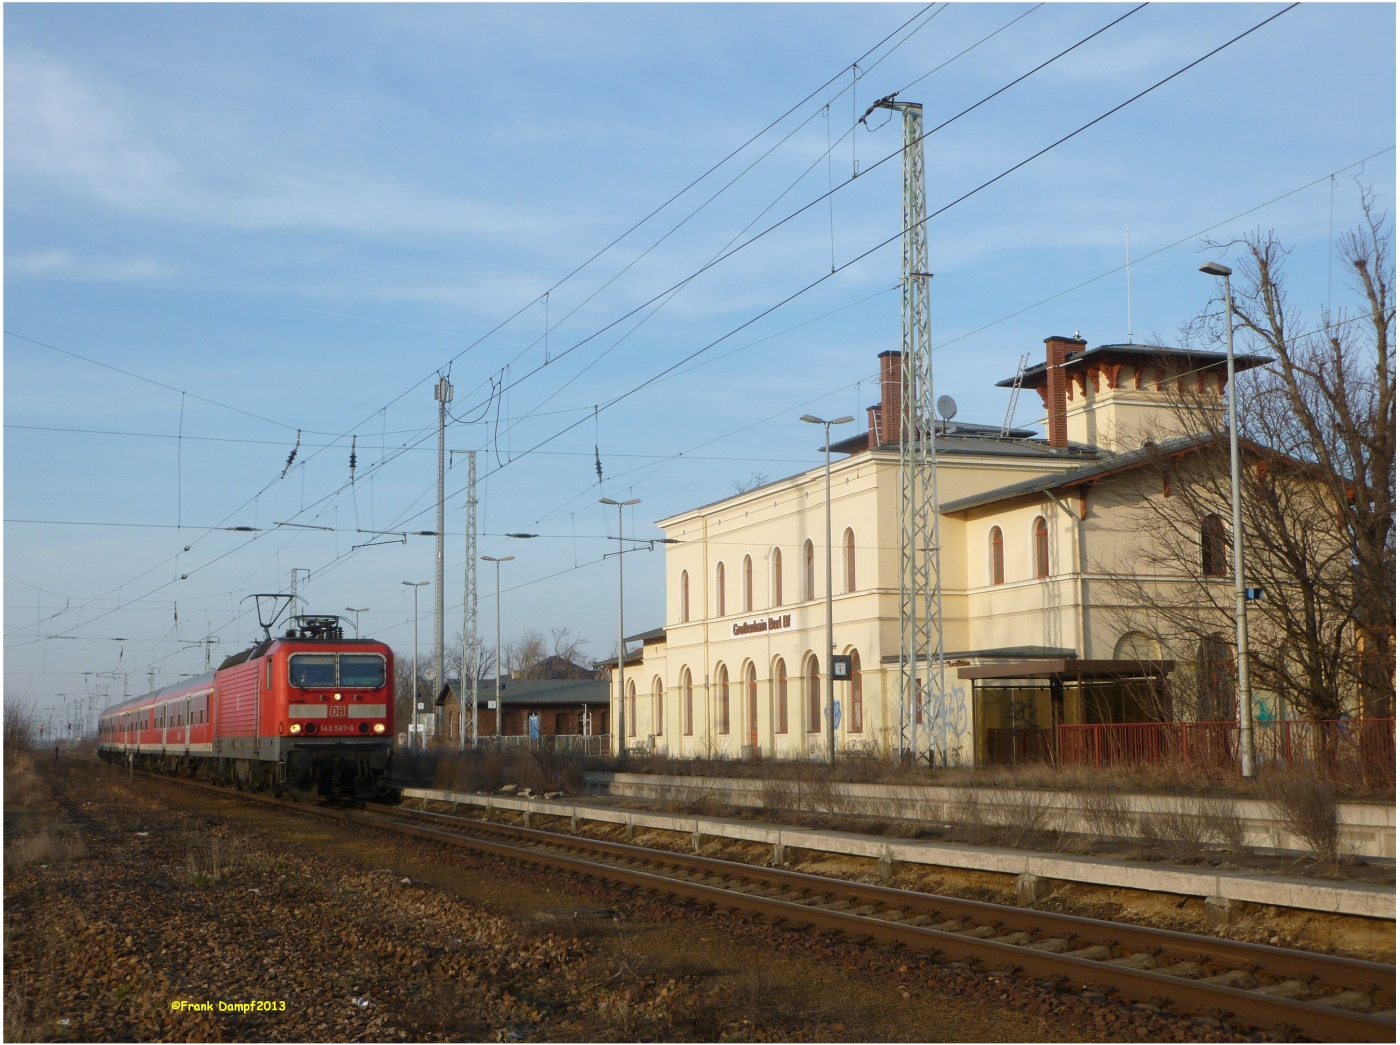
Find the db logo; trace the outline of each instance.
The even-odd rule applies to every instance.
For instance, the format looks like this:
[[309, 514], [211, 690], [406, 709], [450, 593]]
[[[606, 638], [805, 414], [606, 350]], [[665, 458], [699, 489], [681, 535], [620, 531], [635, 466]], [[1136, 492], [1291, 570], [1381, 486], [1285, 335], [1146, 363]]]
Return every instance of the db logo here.
[[343, 705], [331, 705], [328, 709], [329, 717], [335, 717], [344, 718], [348, 717], [348, 707]]

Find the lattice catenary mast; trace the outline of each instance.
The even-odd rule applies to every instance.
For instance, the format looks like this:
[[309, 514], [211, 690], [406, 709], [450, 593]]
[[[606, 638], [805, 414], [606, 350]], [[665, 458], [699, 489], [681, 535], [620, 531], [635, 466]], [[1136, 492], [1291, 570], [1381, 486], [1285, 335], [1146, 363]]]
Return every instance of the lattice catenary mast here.
[[948, 712], [944, 681], [944, 665], [932, 355], [929, 320], [928, 257], [925, 193], [922, 104], [896, 101], [891, 97], [878, 101], [875, 106], [902, 113], [904, 134], [903, 173], [902, 343], [900, 449], [900, 750], [930, 760], [948, 761], [946, 733], [939, 728]]
[[466, 501], [463, 651], [459, 687], [459, 752], [464, 751], [466, 732], [466, 712], [465, 685], [467, 671], [471, 672], [471, 738], [474, 749], [478, 742], [478, 685], [480, 662], [480, 646], [478, 632], [477, 568], [477, 538], [476, 451], [467, 451], [468, 475]]
[[[438, 404], [438, 448], [437, 473], [435, 591], [434, 652], [434, 677], [431, 684], [436, 688], [429, 693], [434, 699], [445, 681], [444, 664], [444, 627], [445, 621], [444, 602], [445, 476], [445, 429], [447, 405], [453, 399], [453, 387], [446, 377], [441, 377], [433, 393]], [[436, 713], [434, 713], [434, 726], [438, 725]]]

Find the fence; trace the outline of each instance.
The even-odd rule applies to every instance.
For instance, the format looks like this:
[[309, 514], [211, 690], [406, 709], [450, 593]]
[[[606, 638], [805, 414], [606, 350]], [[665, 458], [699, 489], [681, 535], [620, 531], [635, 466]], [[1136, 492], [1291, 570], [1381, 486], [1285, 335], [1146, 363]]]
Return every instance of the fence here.
[[[1231, 721], [1062, 725], [1058, 727], [1058, 753], [1061, 764], [1102, 767], [1170, 763], [1225, 768], [1239, 765], [1238, 723]], [[1308, 765], [1328, 775], [1378, 783], [1395, 779], [1395, 719], [1389, 719], [1341, 720], [1280, 720], [1255, 722], [1254, 730], [1256, 754], [1261, 764], [1290, 770]]]
[[551, 750], [578, 754], [588, 757], [608, 757], [611, 752], [611, 736], [607, 734], [580, 735], [576, 734], [546, 734], [535, 737], [523, 735], [484, 736], [479, 738], [478, 747], [485, 748], [489, 746], [504, 747], [522, 747], [534, 750]]

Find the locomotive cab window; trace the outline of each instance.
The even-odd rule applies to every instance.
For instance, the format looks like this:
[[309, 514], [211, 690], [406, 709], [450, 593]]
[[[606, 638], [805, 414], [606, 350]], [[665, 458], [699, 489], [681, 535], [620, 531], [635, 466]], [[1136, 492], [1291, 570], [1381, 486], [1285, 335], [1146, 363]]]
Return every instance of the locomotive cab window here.
[[299, 688], [332, 687], [336, 685], [336, 657], [332, 654], [297, 654], [289, 658], [291, 684]]
[[300, 688], [325, 688], [338, 686], [349, 688], [379, 688], [385, 684], [386, 664], [384, 657], [376, 654], [341, 655], [327, 654], [294, 654], [289, 659], [291, 685]]
[[379, 688], [385, 684], [385, 659], [378, 655], [346, 655], [339, 656], [340, 685], [348, 687]]

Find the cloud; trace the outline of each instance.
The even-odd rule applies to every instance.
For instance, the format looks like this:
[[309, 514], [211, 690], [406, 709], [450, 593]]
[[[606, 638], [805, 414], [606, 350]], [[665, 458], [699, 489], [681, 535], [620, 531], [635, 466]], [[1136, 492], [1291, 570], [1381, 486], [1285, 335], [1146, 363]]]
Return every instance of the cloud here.
[[399, 240], [466, 235], [502, 238], [543, 235], [547, 227], [542, 216], [500, 204], [447, 194], [395, 177], [353, 170], [327, 155], [314, 159], [273, 143], [265, 134], [209, 107], [194, 112], [167, 98], [159, 104], [138, 102], [119, 88], [47, 55], [32, 51], [9, 56], [6, 66], [6, 140], [9, 177], [132, 216], [255, 231], [323, 231]]
[[70, 280], [114, 281], [133, 280], [168, 279], [180, 274], [181, 269], [149, 258], [80, 258], [67, 249], [51, 248], [7, 258], [5, 263], [7, 276], [23, 275], [39, 278], [52, 278]]

